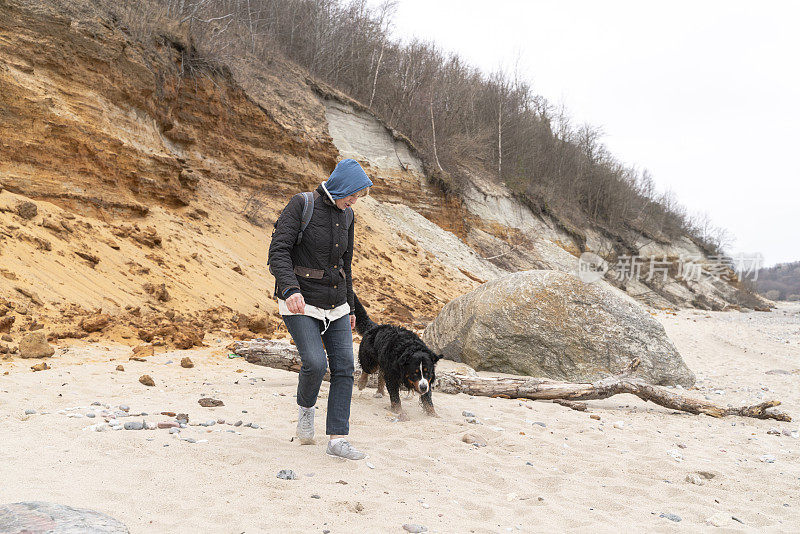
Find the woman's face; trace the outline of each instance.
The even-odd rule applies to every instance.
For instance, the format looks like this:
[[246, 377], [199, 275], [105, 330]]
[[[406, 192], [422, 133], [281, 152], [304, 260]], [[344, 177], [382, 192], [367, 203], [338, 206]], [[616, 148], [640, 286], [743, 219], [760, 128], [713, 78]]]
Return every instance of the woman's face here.
[[335, 202], [336, 206], [340, 209], [343, 210], [356, 204], [359, 197], [358, 193], [339, 199], [336, 199]]

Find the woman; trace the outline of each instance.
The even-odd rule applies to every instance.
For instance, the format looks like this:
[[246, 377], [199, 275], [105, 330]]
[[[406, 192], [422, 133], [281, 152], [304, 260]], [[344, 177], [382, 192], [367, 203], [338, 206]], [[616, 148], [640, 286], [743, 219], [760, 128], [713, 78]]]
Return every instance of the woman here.
[[351, 267], [354, 239], [352, 207], [361, 196], [365, 196], [373, 184], [356, 160], [346, 159], [338, 164], [329, 178], [314, 191], [313, 200], [302, 194], [295, 195], [278, 218], [269, 251], [269, 266], [275, 278], [279, 310], [299, 352], [302, 361], [297, 390], [298, 415], [297, 436], [303, 444], [314, 444], [314, 407], [328, 362], [330, 366], [330, 386], [327, 409], [326, 432], [330, 437], [327, 448], [327, 454], [355, 460], [366, 457], [345, 439], [349, 432], [349, 419], [354, 367], [352, 332], [355, 322]]

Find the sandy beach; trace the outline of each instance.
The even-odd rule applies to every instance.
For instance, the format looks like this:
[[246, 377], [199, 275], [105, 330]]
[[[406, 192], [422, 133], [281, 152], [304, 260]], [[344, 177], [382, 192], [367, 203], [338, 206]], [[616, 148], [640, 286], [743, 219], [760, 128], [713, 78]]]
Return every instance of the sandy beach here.
[[[206, 348], [156, 353], [145, 362], [129, 361], [130, 346], [69, 341], [58, 346], [49, 371], [31, 372], [32, 359], [0, 361], [0, 503], [41, 500], [102, 511], [125, 523], [132, 532], [403, 532], [403, 524], [423, 525], [431, 532], [531, 532], [547, 530], [745, 531], [798, 531], [800, 527], [800, 423], [800, 306], [783, 304], [771, 313], [708, 312], [691, 310], [656, 315], [698, 379], [697, 389], [688, 393], [726, 405], [778, 398], [795, 421], [789, 424], [734, 417], [722, 419], [674, 413], [626, 395], [589, 403], [589, 411], [581, 413], [552, 403], [433, 394], [440, 419], [426, 418], [415, 399], [403, 399], [412, 421], [400, 424], [388, 413], [388, 399], [373, 399], [373, 390], [353, 393], [351, 440], [370, 455], [365, 461], [350, 462], [325, 456], [323, 435], [327, 384], [323, 385], [317, 416], [318, 445], [302, 447], [292, 440], [297, 413], [294, 396], [296, 375], [228, 357], [229, 339], [206, 336]], [[120, 420], [158, 422], [174, 420], [160, 412], [189, 413], [191, 423], [223, 419], [225, 423], [184, 428], [178, 438], [166, 429], [95, 432], [84, 428], [99, 422], [104, 403], [113, 411], [122, 404], [149, 415]], [[471, 431], [489, 442], [485, 448], [467, 444], [460, 438]], [[224, 401], [224, 406], [204, 409], [196, 402], [205, 395]], [[282, 469], [294, 470], [297, 480], [281, 480], [275, 475]], [[153, 377], [156, 387], [146, 387], [137, 380], [143, 373]], [[189, 355], [195, 368], [181, 368], [180, 359]], [[467, 423], [463, 411], [473, 412], [479, 424]]]

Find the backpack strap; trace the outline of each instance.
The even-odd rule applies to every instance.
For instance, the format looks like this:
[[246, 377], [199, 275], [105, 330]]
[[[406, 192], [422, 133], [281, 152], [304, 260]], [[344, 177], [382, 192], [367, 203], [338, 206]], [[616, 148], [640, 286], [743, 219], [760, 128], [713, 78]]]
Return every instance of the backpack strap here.
[[307, 227], [312, 217], [314, 208], [315, 198], [318, 194], [315, 192], [303, 192], [304, 204], [301, 219], [301, 227], [297, 237], [296, 244], [297, 246], [301, 243], [304, 231]]
[[345, 211], [346, 221], [346, 228], [348, 231], [353, 222], [354, 218], [354, 214], [353, 209], [348, 207]]

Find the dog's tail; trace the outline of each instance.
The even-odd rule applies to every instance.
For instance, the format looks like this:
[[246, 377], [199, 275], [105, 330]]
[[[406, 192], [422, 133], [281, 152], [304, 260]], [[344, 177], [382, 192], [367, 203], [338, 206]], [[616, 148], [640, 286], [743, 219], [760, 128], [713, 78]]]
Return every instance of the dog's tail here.
[[363, 336], [370, 330], [378, 325], [369, 318], [369, 317], [367, 312], [355, 294], [354, 299], [356, 323], [356, 331]]

